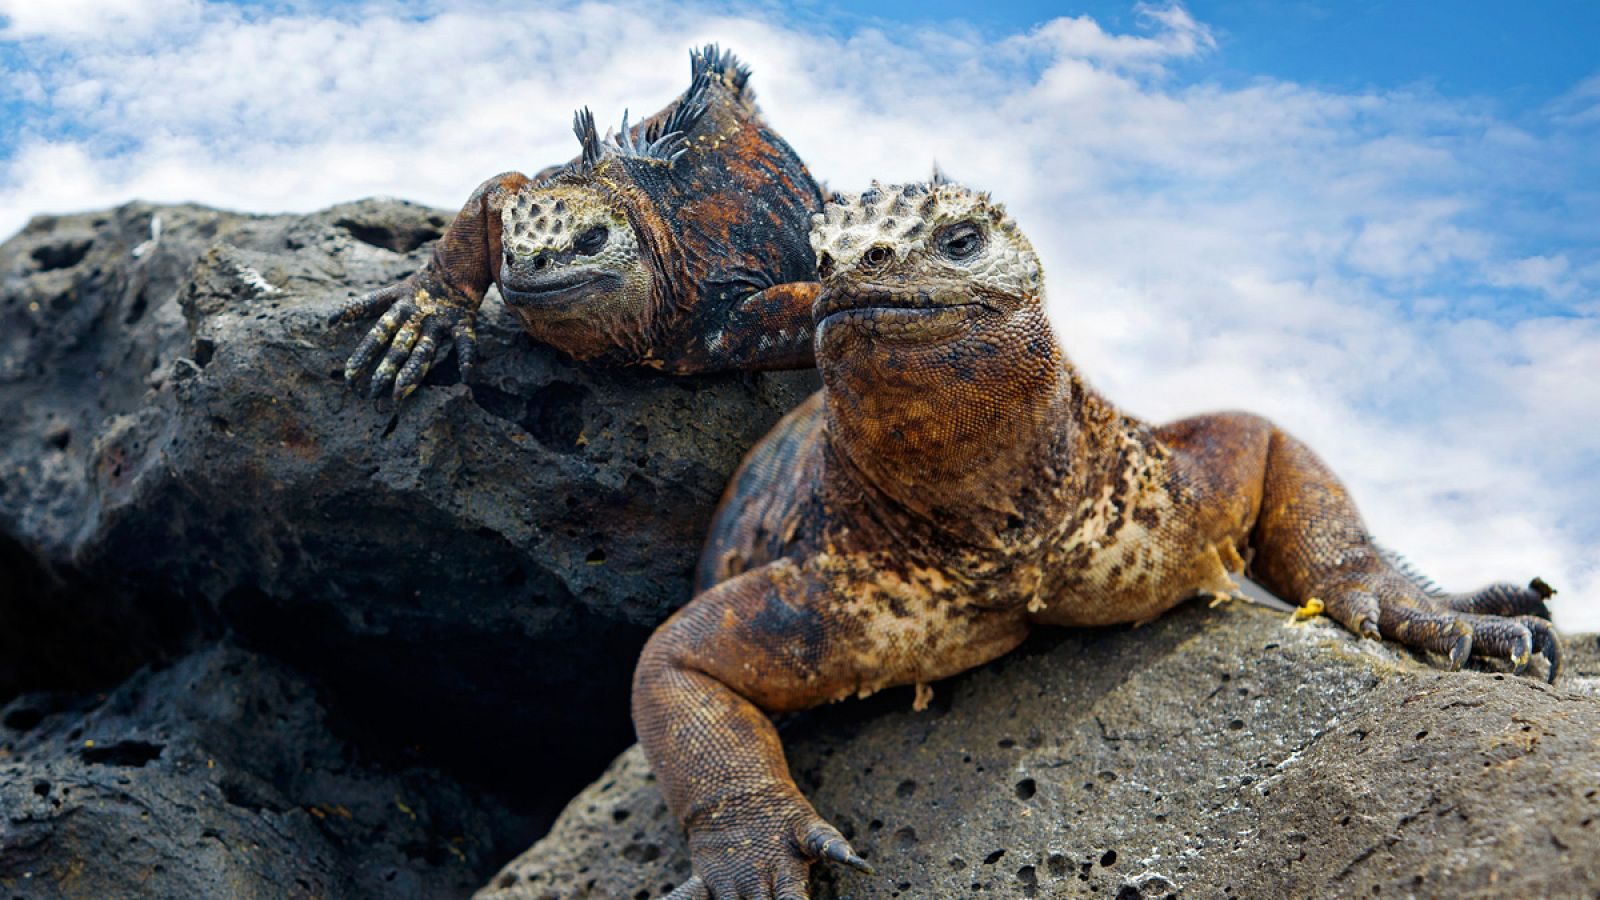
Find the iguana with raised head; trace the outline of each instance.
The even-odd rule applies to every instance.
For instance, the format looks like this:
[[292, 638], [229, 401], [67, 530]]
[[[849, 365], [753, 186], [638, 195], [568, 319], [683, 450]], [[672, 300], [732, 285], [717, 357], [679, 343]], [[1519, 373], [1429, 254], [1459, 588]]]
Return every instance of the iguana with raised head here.
[[694, 873], [673, 898], [803, 898], [811, 861], [829, 859], [866, 868], [849, 844], [798, 792], [769, 716], [900, 685], [916, 685], [919, 707], [932, 695], [926, 686], [1016, 648], [1034, 625], [1105, 625], [1146, 620], [1195, 595], [1232, 596], [1241, 571], [1308, 611], [1323, 610], [1355, 633], [1444, 655], [1453, 669], [1472, 654], [1509, 660], [1519, 673], [1539, 654], [1555, 679], [1561, 648], [1548, 620], [1546, 585], [1498, 585], [1462, 596], [1432, 593], [1374, 545], [1344, 487], [1309, 449], [1265, 419], [1241, 413], [1208, 415], [1155, 427], [1123, 414], [1084, 383], [1067, 360], [1045, 316], [1041, 266], [1025, 235], [989, 197], [937, 180], [933, 184], [878, 188], [826, 209], [811, 231], [823, 287], [815, 309], [817, 357], [824, 389], [781, 422], [750, 454], [729, 488], [706, 548], [702, 580], [716, 583], [664, 623], [647, 643], [634, 676], [633, 711], [637, 732], [670, 807], [687, 828]]
[[763, 122], [748, 84], [749, 72], [733, 55], [712, 46], [691, 53], [691, 87], [657, 115], [630, 127], [625, 113], [620, 132], [602, 139], [587, 108], [574, 117], [582, 155], [530, 178], [514, 171], [494, 177], [478, 187], [441, 239], [426, 267], [401, 282], [356, 298], [339, 314], [340, 321], [387, 310], [347, 362], [346, 379], [356, 383], [372, 365], [371, 396], [390, 390], [400, 400], [422, 382], [443, 342], [453, 338], [464, 380], [475, 362], [475, 316], [491, 283], [532, 337], [580, 360], [619, 365], [638, 364], [675, 373], [800, 368], [812, 366], [811, 307], [816, 290], [813, 255], [807, 240], [810, 216], [822, 206], [821, 191], [793, 150]]

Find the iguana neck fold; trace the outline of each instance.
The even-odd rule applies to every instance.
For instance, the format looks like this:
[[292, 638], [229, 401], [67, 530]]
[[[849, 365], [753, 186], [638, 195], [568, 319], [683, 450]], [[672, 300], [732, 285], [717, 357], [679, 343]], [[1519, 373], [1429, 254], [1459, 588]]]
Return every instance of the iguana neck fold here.
[[[854, 479], [933, 528], [976, 546], [1000, 545], [1006, 533], [1045, 531], [1070, 512], [1060, 500], [1066, 483], [1092, 477], [1071, 463], [1104, 459], [1098, 449], [1112, 437], [1107, 425], [1121, 420], [1119, 413], [1076, 376], [1038, 303], [1022, 302], [1011, 319], [974, 353], [968, 348], [874, 346], [875, 337], [860, 331], [825, 336], [818, 358], [825, 387], [829, 444]], [[949, 378], [951, 361], [960, 367], [963, 378]], [[934, 361], [938, 355], [956, 356], [957, 360]]]

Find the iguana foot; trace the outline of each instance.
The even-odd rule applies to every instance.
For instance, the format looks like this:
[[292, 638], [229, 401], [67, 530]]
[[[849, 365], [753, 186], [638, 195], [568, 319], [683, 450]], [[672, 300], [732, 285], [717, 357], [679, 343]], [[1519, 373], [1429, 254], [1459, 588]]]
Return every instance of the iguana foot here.
[[439, 346], [448, 336], [454, 339], [462, 381], [466, 381], [476, 360], [475, 305], [464, 299], [453, 299], [448, 291], [423, 272], [401, 282], [371, 292], [349, 302], [334, 319], [335, 323], [361, 318], [381, 310], [387, 310], [347, 361], [344, 375], [348, 383], [355, 384], [387, 346], [388, 350], [372, 373], [368, 396], [376, 398], [392, 386], [393, 396], [398, 402], [413, 392], [432, 367]]
[[1501, 583], [1471, 594], [1450, 595], [1431, 592], [1396, 573], [1386, 573], [1329, 591], [1323, 601], [1326, 613], [1357, 634], [1393, 640], [1406, 646], [1446, 656], [1450, 669], [1459, 669], [1470, 656], [1507, 660], [1517, 675], [1525, 673], [1535, 655], [1545, 658], [1547, 680], [1553, 683], [1559, 674], [1561, 663], [1560, 643], [1550, 623], [1546, 600], [1555, 592], [1537, 578], [1525, 588]]
[[809, 812], [795, 825], [773, 821], [764, 814], [761, 821], [736, 824], [717, 830], [692, 830], [690, 844], [695, 874], [670, 894], [668, 900], [732, 900], [806, 900], [809, 896], [809, 868], [814, 861], [833, 860], [869, 874], [873, 871], [835, 828]]

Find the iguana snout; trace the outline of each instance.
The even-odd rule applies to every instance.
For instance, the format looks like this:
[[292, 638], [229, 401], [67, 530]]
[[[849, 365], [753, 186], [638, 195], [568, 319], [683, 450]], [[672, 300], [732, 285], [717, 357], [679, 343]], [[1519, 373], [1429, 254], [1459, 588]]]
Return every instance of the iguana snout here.
[[629, 280], [649, 277], [641, 258], [639, 242], [626, 216], [599, 191], [589, 186], [556, 183], [525, 189], [502, 209], [503, 256], [500, 283], [507, 304], [519, 309], [565, 307], [589, 298], [620, 294]]
[[1040, 308], [1041, 276], [1037, 255], [1002, 207], [983, 194], [939, 179], [930, 183], [886, 186], [876, 183], [861, 195], [837, 199], [813, 219], [811, 238], [823, 287], [813, 313], [819, 329], [834, 330], [837, 325], [884, 340], [943, 341], [983, 327], [984, 322], [998, 323], [1023, 310]]

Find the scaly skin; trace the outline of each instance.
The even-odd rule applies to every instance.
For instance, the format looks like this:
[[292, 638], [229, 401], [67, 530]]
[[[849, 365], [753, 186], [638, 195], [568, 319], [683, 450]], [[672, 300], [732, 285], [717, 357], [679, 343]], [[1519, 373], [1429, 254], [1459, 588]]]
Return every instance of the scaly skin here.
[[534, 338], [578, 359], [605, 365], [643, 365], [674, 373], [801, 368], [812, 366], [811, 310], [815, 296], [814, 257], [807, 240], [810, 217], [823, 204], [820, 190], [794, 151], [762, 121], [747, 83], [750, 74], [734, 57], [712, 46], [692, 53], [692, 84], [682, 97], [648, 120], [601, 139], [586, 108], [574, 123], [583, 151], [576, 160], [529, 177], [510, 171], [477, 188], [419, 273], [352, 301], [336, 318], [343, 321], [387, 310], [347, 362], [346, 379], [355, 384], [373, 367], [369, 393], [406, 397], [425, 377], [442, 343], [453, 337], [464, 379], [476, 361], [474, 318], [492, 283]]
[[635, 670], [634, 724], [669, 804], [688, 830], [695, 872], [673, 897], [805, 898], [809, 864], [822, 857], [864, 866], [848, 844], [799, 794], [768, 716], [913, 683], [919, 708], [932, 696], [927, 684], [1007, 653], [1036, 625], [1104, 625], [1148, 620], [1191, 596], [1236, 596], [1235, 574], [1245, 571], [1285, 599], [1324, 610], [1354, 632], [1441, 654], [1456, 668], [1471, 653], [1511, 660], [1519, 673], [1539, 654], [1555, 679], [1560, 646], [1548, 623], [1543, 582], [1450, 596], [1430, 592], [1373, 544], [1344, 488], [1308, 448], [1264, 419], [1241, 413], [1210, 414], [1155, 428], [1121, 413], [1082, 382], [1065, 357], [1044, 315], [1042, 273], [1031, 246], [999, 205], [937, 178], [933, 184], [874, 189], [817, 217], [812, 236], [824, 285], [815, 310], [822, 392], [787, 417], [750, 455], [730, 486], [702, 560], [702, 593], [655, 632]]

